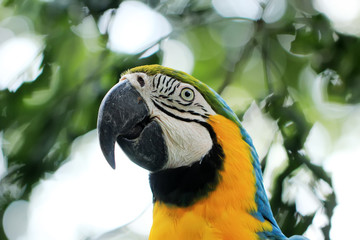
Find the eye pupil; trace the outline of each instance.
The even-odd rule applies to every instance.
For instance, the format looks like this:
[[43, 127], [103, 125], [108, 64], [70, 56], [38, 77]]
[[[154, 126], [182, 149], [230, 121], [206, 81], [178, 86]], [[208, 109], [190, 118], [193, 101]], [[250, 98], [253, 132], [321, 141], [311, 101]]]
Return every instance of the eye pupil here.
[[184, 93], [186, 97], [190, 97], [191, 95], [192, 94], [188, 91], [187, 91]]

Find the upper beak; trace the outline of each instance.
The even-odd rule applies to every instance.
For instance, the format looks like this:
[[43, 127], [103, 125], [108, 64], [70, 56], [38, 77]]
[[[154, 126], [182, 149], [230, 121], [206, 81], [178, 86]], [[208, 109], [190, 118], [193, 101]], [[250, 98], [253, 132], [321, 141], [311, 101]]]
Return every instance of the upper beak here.
[[154, 171], [159, 169], [165, 164], [167, 157], [167, 150], [160, 125], [155, 121], [151, 120], [148, 108], [144, 100], [138, 91], [132, 86], [128, 80], [124, 80], [115, 85], [106, 95], [102, 101], [99, 111], [97, 124], [100, 144], [103, 153], [110, 166], [115, 169], [114, 148], [115, 142], [118, 141], [119, 145], [131, 160], [141, 166], [149, 170]]

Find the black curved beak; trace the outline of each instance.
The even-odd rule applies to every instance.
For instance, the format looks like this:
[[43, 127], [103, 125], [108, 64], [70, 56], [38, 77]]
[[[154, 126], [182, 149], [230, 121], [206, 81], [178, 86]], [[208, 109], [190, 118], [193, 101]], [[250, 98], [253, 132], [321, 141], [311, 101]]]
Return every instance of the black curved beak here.
[[98, 123], [97, 123], [100, 145], [103, 153], [110, 166], [115, 169], [114, 146], [116, 141], [131, 160], [142, 167], [152, 171], [160, 170], [167, 161], [167, 150], [161, 127], [157, 122], [150, 119], [150, 114], [147, 106], [144, 100], [138, 91], [132, 86], [128, 80], [123, 80], [110, 89], [102, 101], [98, 115]]

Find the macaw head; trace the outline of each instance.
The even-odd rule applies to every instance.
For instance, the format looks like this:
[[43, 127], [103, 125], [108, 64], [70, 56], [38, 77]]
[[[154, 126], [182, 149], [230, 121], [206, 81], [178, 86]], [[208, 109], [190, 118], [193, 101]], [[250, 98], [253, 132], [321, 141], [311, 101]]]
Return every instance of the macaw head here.
[[158, 65], [148, 65], [131, 69], [123, 74], [118, 84], [113, 87], [104, 98], [101, 104], [98, 117], [98, 129], [101, 148], [109, 164], [115, 169], [114, 150], [114, 145], [116, 141], [131, 160], [140, 166], [153, 172], [165, 169], [176, 168], [184, 166], [189, 166], [199, 161], [213, 148], [214, 142], [213, 132], [207, 123], [209, 116], [220, 114], [233, 121], [240, 126], [240, 123], [236, 116], [217, 93], [201, 82], [186, 73]]

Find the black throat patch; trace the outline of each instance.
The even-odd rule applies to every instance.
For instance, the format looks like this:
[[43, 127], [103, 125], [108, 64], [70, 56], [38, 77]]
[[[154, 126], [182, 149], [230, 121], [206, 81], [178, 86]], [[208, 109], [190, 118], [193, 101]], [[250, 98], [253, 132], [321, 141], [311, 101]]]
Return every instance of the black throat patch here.
[[204, 197], [208, 196], [209, 193], [215, 190], [221, 179], [220, 172], [223, 168], [224, 153], [222, 148], [218, 142], [217, 143], [216, 135], [211, 126], [208, 123], [200, 122], [198, 123], [207, 128], [213, 141], [213, 145], [210, 151], [200, 160], [191, 165], [172, 169], [167, 169], [156, 172], [150, 174], [149, 178], [150, 182], [150, 186], [153, 193], [154, 201], [159, 201], [170, 205], [174, 205], [180, 207], [187, 207]]

